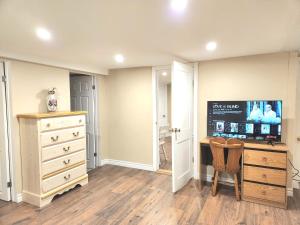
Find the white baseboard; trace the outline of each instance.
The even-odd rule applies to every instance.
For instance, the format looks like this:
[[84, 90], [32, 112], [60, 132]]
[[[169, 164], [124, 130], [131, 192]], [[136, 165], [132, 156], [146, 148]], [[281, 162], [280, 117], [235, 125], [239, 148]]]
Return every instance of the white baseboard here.
[[104, 165], [113, 165], [125, 167], [137, 169], [149, 171], [154, 171], [153, 166], [154, 165], [138, 163], [126, 161], [120, 160], [108, 159], [104, 159], [102, 160], [101, 161], [101, 166]]
[[293, 197], [293, 188], [287, 188], [287, 195]]
[[13, 202], [19, 203], [23, 201], [23, 198], [22, 193], [17, 193], [15, 199], [13, 199]]
[[293, 180], [293, 188], [298, 189], [300, 189], [300, 182]]
[[[233, 187], [234, 183], [234, 180], [228, 177], [225, 177], [219, 176], [218, 181], [220, 183], [226, 184], [228, 185], [232, 185]], [[213, 176], [211, 175], [204, 175], [203, 173], [202, 177], [203, 177], [205, 181], [212, 182], [212, 180]]]

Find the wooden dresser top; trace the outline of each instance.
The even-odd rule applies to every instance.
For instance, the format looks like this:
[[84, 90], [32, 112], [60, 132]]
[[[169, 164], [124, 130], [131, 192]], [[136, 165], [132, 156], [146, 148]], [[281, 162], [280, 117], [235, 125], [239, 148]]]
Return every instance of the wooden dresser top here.
[[[283, 151], [287, 152], [288, 150], [288, 146], [285, 144], [277, 144], [273, 146], [269, 144], [257, 143], [249, 143], [245, 142], [244, 147], [244, 148], [253, 149], [269, 150], [274, 151]], [[200, 141], [200, 144], [209, 144], [209, 137], [207, 137]]]
[[68, 111], [60, 111], [58, 112], [41, 113], [37, 113], [19, 114], [18, 113], [17, 118], [22, 118], [37, 119], [46, 118], [57, 117], [66, 116], [83, 115], [88, 113], [85, 111], [72, 111], [74, 112]]

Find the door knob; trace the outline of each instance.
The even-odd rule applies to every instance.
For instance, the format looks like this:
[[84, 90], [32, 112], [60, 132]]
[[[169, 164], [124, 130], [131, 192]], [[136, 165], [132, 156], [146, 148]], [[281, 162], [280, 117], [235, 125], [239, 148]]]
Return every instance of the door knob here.
[[169, 131], [171, 132], [175, 132], [176, 133], [182, 131], [178, 128], [170, 128]]
[[181, 131], [179, 128], [175, 128], [174, 131], [176, 133]]

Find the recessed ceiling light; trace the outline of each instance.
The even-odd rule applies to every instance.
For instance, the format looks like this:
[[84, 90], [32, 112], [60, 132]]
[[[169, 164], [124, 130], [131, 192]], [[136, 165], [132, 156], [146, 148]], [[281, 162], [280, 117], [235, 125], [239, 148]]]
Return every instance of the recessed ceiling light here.
[[171, 0], [171, 6], [173, 10], [179, 12], [183, 11], [186, 7], [187, 5], [187, 0]]
[[115, 61], [119, 63], [123, 63], [124, 61], [124, 56], [121, 54], [116, 54], [115, 57]]
[[36, 35], [42, 40], [47, 41], [51, 40], [52, 36], [51, 34], [47, 29], [43, 28], [37, 28], [36, 31]]
[[167, 76], [167, 72], [165, 70], [163, 73], [162, 71], [162, 76]]
[[216, 48], [217, 47], [217, 43], [212, 41], [210, 43], [209, 41], [206, 45], [206, 50], [210, 51], [214, 51]]

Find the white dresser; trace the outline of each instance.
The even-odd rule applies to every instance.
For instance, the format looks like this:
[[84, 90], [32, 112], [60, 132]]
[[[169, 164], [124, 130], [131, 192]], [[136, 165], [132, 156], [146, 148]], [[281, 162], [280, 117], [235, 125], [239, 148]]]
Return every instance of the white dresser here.
[[77, 185], [83, 186], [88, 183], [88, 178], [86, 166], [86, 137], [85, 116], [86, 112], [55, 112], [57, 113], [33, 114], [22, 114], [17, 116], [19, 120], [20, 128], [21, 149], [22, 169], [23, 191], [23, 201], [41, 207], [50, 203], [55, 195], [60, 194], [73, 188]]

